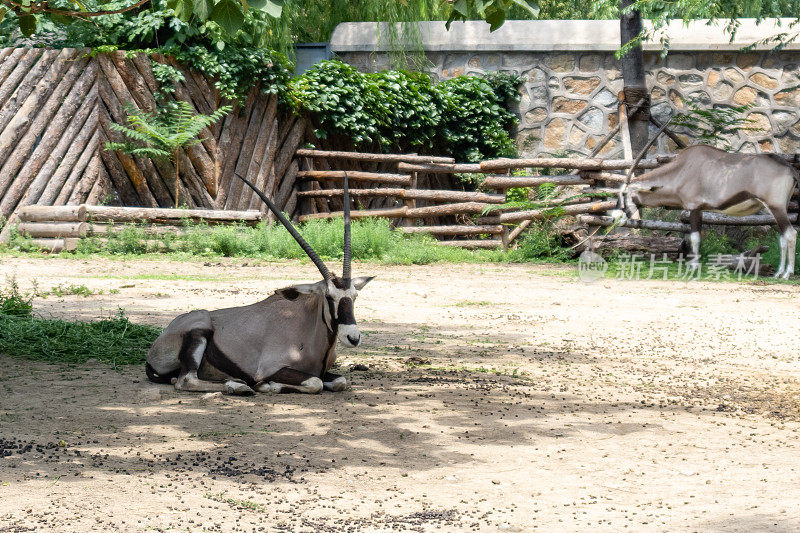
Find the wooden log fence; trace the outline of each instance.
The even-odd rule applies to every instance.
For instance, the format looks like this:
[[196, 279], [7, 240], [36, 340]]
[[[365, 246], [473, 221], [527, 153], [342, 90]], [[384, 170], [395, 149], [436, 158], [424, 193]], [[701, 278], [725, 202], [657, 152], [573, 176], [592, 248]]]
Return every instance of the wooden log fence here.
[[[155, 95], [159, 88], [152, 71], [153, 63], [169, 64], [181, 70], [185, 79], [175, 83], [174, 99], [190, 103], [197, 112], [209, 114], [222, 105], [233, 104], [235, 108], [223, 120], [200, 133], [201, 142], [179, 152], [178, 200], [181, 205], [191, 209], [247, 211], [256, 208], [264, 215], [266, 208], [236, 176], [242, 176], [257, 184], [287, 212], [300, 168], [294, 152], [308, 139], [308, 119], [281, 112], [276, 96], [263, 94], [260, 87], [253, 87], [243, 103], [225, 102], [212, 81], [165, 56], [116, 52], [91, 56], [88, 49], [0, 48], [0, 216], [9, 220], [0, 235], [0, 240], [8, 239], [10, 228], [19, 221], [18, 212], [28, 206], [70, 206], [110, 202], [116, 205], [146, 207], [171, 207], [175, 205], [175, 165], [170, 161], [137, 157], [104, 150], [105, 142], [124, 140], [109, 124], [127, 122], [126, 105], [149, 112], [157, 107]], [[416, 158], [419, 163], [452, 162], [451, 158]]]
[[[628, 220], [618, 223], [603, 214], [615, 208], [617, 188], [626, 181], [626, 170], [633, 164], [633, 160], [623, 159], [608, 160], [594, 157], [577, 159], [552, 158], [502, 159], [466, 164], [444, 161], [418, 162], [416, 158], [428, 156], [371, 154], [303, 149], [297, 152], [306, 158], [331, 159], [341, 163], [350, 157], [362, 161], [393, 163], [393, 171], [369, 172], [347, 171], [352, 181], [372, 183], [372, 188], [357, 188], [349, 190], [353, 199], [385, 198], [405, 202], [401, 205], [376, 209], [352, 209], [353, 218], [378, 216], [399, 220], [400, 231], [407, 234], [427, 233], [447, 240], [439, 241], [441, 245], [474, 248], [508, 247], [535, 221], [564, 216], [575, 216], [578, 224], [590, 227], [619, 227], [681, 233], [689, 232], [686, 213], [682, 217], [682, 223], [656, 220]], [[418, 175], [423, 173], [433, 175], [464, 173], [488, 173], [481, 187], [495, 192], [409, 189]], [[322, 170], [306, 170], [298, 173], [299, 178], [313, 181], [316, 187], [297, 193], [298, 199], [307, 202], [323, 200], [331, 202], [343, 198], [342, 188], [323, 188], [323, 184], [340, 183], [345, 172], [328, 165]], [[539, 187], [545, 184], [553, 184], [562, 192], [557, 199], [540, 202], [541, 207], [534, 209], [491, 209], [505, 203], [507, 190], [514, 188]], [[774, 223], [771, 215], [756, 215], [748, 217], [734, 217], [704, 212], [703, 221], [707, 224], [732, 225], [764, 225]], [[326, 219], [344, 216], [341, 209], [329, 209], [299, 215], [299, 221]], [[513, 176], [509, 170], [521, 168], [553, 169], [570, 172], [566, 174]], [[625, 249], [636, 249], [638, 234], [624, 237], [619, 236], [607, 241]], [[674, 249], [675, 239], [657, 237], [643, 244], [654, 249]], [[641, 161], [640, 166], [645, 169], [655, 168], [670, 161], [673, 156], [662, 156]], [[461, 218], [461, 223], [441, 224], [434, 221], [453, 216]], [[800, 157], [785, 156], [791, 163], [800, 166]], [[427, 201], [433, 205], [419, 207], [410, 201]], [[797, 210], [797, 202], [791, 202], [790, 210]], [[471, 219], [471, 223], [464, 223], [465, 217]]]
[[[294, 215], [299, 222], [343, 217], [340, 203], [344, 192], [339, 186], [345, 174], [344, 166], [351, 166], [347, 171], [348, 179], [357, 183], [369, 183], [371, 188], [350, 188], [350, 195], [356, 201], [379, 199], [386, 201], [379, 209], [352, 208], [351, 218], [380, 217], [394, 219], [402, 232], [410, 234], [424, 233], [451, 238], [469, 236], [474, 238], [438, 241], [445, 246], [461, 246], [469, 248], [485, 248], [508, 247], [507, 229], [500, 225], [442, 224], [443, 221], [481, 214], [488, 206], [505, 203], [505, 194], [476, 191], [461, 191], [449, 189], [420, 188], [424, 176], [429, 184], [438, 176], [466, 172], [481, 172], [479, 164], [458, 164], [451, 158], [412, 154], [386, 154], [307, 149], [299, 149], [296, 154], [306, 168], [298, 172], [298, 180], [312, 183], [296, 193], [301, 212]], [[500, 239], [475, 239], [474, 236], [505, 236]], [[364, 169], [365, 164], [380, 166], [380, 171]], [[352, 168], [357, 163], [361, 168]], [[326, 202], [321, 207], [319, 201]]]
[[[352, 218], [379, 217], [395, 219], [403, 232], [409, 234], [427, 233], [450, 239], [440, 241], [443, 245], [476, 248], [501, 246], [506, 249], [533, 221], [548, 218], [554, 213], [552, 207], [559, 207], [558, 214], [576, 215], [602, 212], [613, 208], [616, 202], [605, 199], [614, 189], [602, 186], [601, 178], [624, 179], [624, 175], [610, 172], [624, 169], [625, 160], [606, 160], [594, 158], [580, 160], [553, 158], [542, 158], [526, 160], [503, 160], [465, 164], [414, 154], [394, 155], [301, 149], [296, 154], [302, 157], [307, 168], [298, 172], [298, 179], [313, 182], [314, 186], [296, 193], [297, 198], [306, 206], [305, 211], [295, 217], [301, 222], [342, 217], [342, 209], [333, 207], [333, 202], [343, 198], [343, 189], [329, 184], [342, 182], [345, 172], [342, 168], [331, 168], [350, 160], [391, 165], [381, 171], [347, 170], [348, 177], [355, 182], [369, 182], [373, 188], [354, 188], [349, 191], [354, 200], [376, 198], [392, 199], [403, 204], [373, 209], [352, 208]], [[482, 187], [495, 192], [440, 190], [410, 188], [421, 174], [438, 175], [462, 173], [483, 173], [488, 169], [506, 171], [510, 168], [523, 168], [533, 164], [580, 171], [578, 173], [547, 176], [488, 175]], [[505, 204], [508, 188], [537, 187], [550, 182], [561, 188], [572, 188], [571, 196], [551, 201], [540, 209], [526, 210], [500, 210], [486, 216], [480, 216], [492, 207]], [[325, 199], [330, 205], [321, 209], [317, 201]], [[461, 221], [455, 224], [441, 224], [446, 219]], [[314, 169], [312, 161], [325, 161]], [[464, 219], [477, 217], [472, 223], [465, 223]], [[429, 203], [422, 206], [417, 205], [417, 201]], [[656, 165], [658, 160], [646, 163]], [[474, 239], [482, 235], [486, 239]], [[473, 237], [464, 240], [457, 237]]]
[[[504, 195], [479, 192], [442, 190], [425, 190], [390, 188], [380, 188], [376, 189], [349, 189], [349, 194], [353, 197], [383, 196], [417, 200], [469, 202], [471, 201], [496, 204], [503, 204], [506, 200]], [[298, 192], [298, 197], [305, 198], [330, 198], [343, 196], [343, 189], [320, 189], [322, 190], [304, 191]]]
[[[752, 215], [739, 217], [710, 212], [704, 212], [702, 215], [702, 223], [710, 225], [755, 226], [775, 225], [775, 219], [771, 214], [761, 215]], [[791, 222], [796, 223], [798, 218], [797, 213], [790, 213], [788, 218]], [[689, 212], [681, 212], [681, 220], [688, 222], [689, 216]]]

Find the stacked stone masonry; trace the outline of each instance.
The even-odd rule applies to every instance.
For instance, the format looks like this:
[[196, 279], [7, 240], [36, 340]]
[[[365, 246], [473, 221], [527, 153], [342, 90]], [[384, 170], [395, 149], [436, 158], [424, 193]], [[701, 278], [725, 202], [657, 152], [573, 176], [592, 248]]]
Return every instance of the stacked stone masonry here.
[[[617, 96], [623, 85], [620, 64], [612, 51], [479, 51], [472, 52], [427, 52], [431, 74], [437, 81], [463, 75], [477, 75], [493, 71], [514, 72], [527, 78], [520, 88], [521, 100], [516, 111], [519, 118], [517, 140], [521, 156], [588, 154], [617, 122]], [[646, 80], [651, 95], [653, 116], [662, 122], [685, 109], [689, 100], [704, 108], [714, 108], [749, 105], [746, 126], [724, 140], [734, 149], [744, 152], [774, 151], [784, 153], [800, 153], [800, 51], [689, 51], [672, 51], [664, 59], [659, 52], [645, 52]], [[344, 51], [339, 56], [363, 71], [375, 71], [389, 67], [386, 52]], [[601, 151], [602, 155], [611, 157], [621, 155], [621, 142], [619, 136]], [[675, 144], [664, 135], [656, 147], [660, 153], [674, 152]], [[688, 131], [677, 129], [680, 135], [691, 141]]]

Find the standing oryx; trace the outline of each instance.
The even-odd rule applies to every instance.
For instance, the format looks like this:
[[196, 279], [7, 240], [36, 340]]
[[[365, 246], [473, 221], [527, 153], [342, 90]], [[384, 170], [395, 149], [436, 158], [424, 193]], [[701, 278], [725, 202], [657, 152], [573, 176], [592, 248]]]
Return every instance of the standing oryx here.
[[339, 391], [346, 387], [346, 378], [327, 372], [336, 359], [335, 343], [337, 339], [347, 346], [359, 346], [361, 338], [353, 313], [353, 304], [359, 291], [372, 277], [351, 278], [350, 214], [348, 181], [345, 173], [344, 184], [344, 242], [343, 273], [341, 277], [333, 275], [315, 252], [273, 203], [247, 180], [242, 178], [261, 198], [297, 241], [322, 274], [322, 281], [279, 289], [267, 299], [251, 305], [211, 311], [193, 311], [179, 316], [172, 321], [156, 340], [147, 355], [146, 373], [150, 380], [159, 383], [174, 383], [176, 389], [188, 391], [221, 391], [236, 394], [290, 390], [316, 394], [323, 389]]
[[690, 211], [691, 244], [693, 256], [689, 264], [695, 269], [699, 265], [699, 251], [702, 211], [707, 210], [738, 216], [752, 215], [765, 206], [774, 217], [779, 228], [781, 253], [780, 265], [775, 277], [787, 278], [794, 274], [795, 249], [797, 232], [789, 220], [788, 205], [798, 179], [798, 171], [785, 160], [770, 154], [751, 155], [731, 153], [704, 145], [685, 148], [669, 163], [646, 173], [620, 188], [620, 209], [614, 212], [615, 219], [633, 215], [632, 206], [682, 208]]

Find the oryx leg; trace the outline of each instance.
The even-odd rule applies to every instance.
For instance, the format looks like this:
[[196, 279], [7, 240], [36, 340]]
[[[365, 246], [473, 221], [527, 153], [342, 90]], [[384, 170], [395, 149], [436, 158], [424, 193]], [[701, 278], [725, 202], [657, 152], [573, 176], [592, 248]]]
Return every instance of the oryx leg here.
[[317, 394], [323, 390], [323, 382], [320, 378], [307, 373], [295, 370], [288, 367], [284, 367], [261, 383], [256, 386], [257, 392], [270, 392], [274, 393], [291, 392], [296, 392], [312, 394]]
[[234, 380], [228, 380], [224, 382], [216, 382], [201, 380], [197, 373], [203, 358], [208, 343], [205, 332], [201, 330], [192, 330], [186, 336], [178, 358], [181, 364], [181, 372], [174, 382], [175, 390], [197, 392], [223, 392], [227, 394], [245, 395], [253, 394], [253, 390], [245, 384]]
[[323, 376], [323, 382], [324, 390], [336, 392], [339, 392], [343, 390], [347, 387], [347, 379], [343, 376], [327, 372]]
[[702, 210], [698, 209], [690, 210], [689, 220], [690, 226], [690, 233], [689, 237], [691, 246], [691, 255], [687, 264], [690, 269], [695, 272], [700, 265], [700, 244], [702, 220]]
[[785, 209], [779, 206], [767, 206], [775, 219], [779, 229], [780, 257], [779, 267], [774, 277], [779, 278], [787, 279], [794, 274], [794, 270], [796, 243], [797, 232], [792, 225], [789, 219]]

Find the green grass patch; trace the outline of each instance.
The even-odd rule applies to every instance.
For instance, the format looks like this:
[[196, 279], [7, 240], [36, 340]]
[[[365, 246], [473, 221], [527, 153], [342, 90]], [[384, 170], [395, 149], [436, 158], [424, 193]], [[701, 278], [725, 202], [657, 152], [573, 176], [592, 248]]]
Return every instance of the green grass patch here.
[[40, 293], [39, 296], [45, 297], [50, 296], [62, 297], [70, 295], [76, 295], [86, 297], [98, 294], [103, 294], [103, 291], [96, 291], [91, 289], [85, 285], [81, 284], [79, 285], [70, 283], [70, 284], [62, 283], [53, 287], [48, 291]]
[[208, 493], [204, 495], [205, 498], [219, 503], [225, 503], [236, 509], [258, 512], [265, 512], [265, 508], [263, 505], [251, 500], [230, 498], [226, 497], [225, 493], [219, 492], [221, 493]]
[[121, 311], [115, 316], [92, 322], [71, 322], [55, 319], [47, 319], [33, 316], [31, 302], [34, 295], [21, 293], [16, 283], [12, 279], [8, 288], [0, 292], [0, 352], [11, 356], [56, 363], [81, 364], [91, 359], [114, 366], [144, 363], [147, 351], [160, 332], [159, 328], [131, 323]]
[[[239, 225], [211, 226], [186, 222], [182, 231], [160, 235], [148, 235], [143, 226], [131, 225], [109, 235], [88, 236], [82, 239], [74, 256], [81, 257], [101, 256], [124, 257], [165, 254], [177, 259], [225, 257], [242, 257], [267, 260], [308, 259], [301, 248], [282, 226], [262, 223], [255, 227]], [[552, 262], [568, 260], [569, 252], [560, 243], [560, 237], [553, 234], [545, 224], [532, 227], [519, 242], [518, 248], [507, 253], [500, 250], [467, 250], [462, 248], [441, 246], [429, 235], [405, 235], [393, 229], [387, 219], [362, 219], [352, 222], [352, 255], [355, 260], [407, 265], [417, 265], [441, 262], [473, 263], [494, 262]], [[298, 227], [302, 235], [324, 260], [340, 260], [343, 254], [343, 220], [308, 221]], [[3, 250], [7, 253], [31, 253], [35, 248], [30, 240], [15, 233]]]

